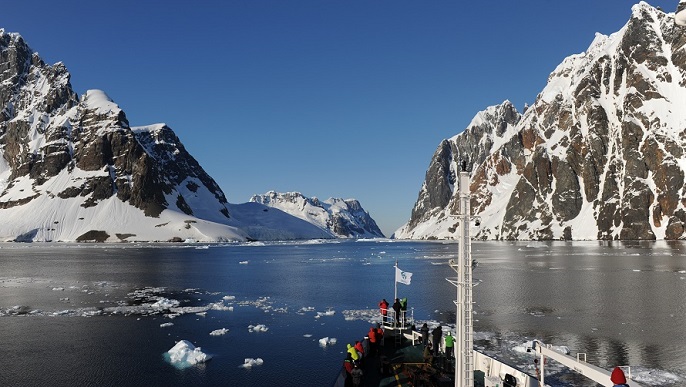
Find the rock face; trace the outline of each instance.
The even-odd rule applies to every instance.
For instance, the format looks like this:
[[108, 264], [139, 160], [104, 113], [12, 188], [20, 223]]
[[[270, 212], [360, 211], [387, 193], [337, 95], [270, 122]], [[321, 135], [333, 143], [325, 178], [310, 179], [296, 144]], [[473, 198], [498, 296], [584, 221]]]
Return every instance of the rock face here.
[[686, 46], [686, 28], [674, 25], [674, 14], [667, 14], [642, 2], [632, 8], [632, 17], [620, 31], [610, 36], [598, 35], [586, 52], [566, 58], [549, 77], [547, 85], [530, 108], [520, 115], [508, 101], [479, 113], [464, 132], [440, 144], [433, 158], [409, 222], [393, 235], [398, 238], [453, 238], [456, 224], [452, 215], [458, 212], [454, 175], [464, 161], [471, 176], [472, 213], [481, 217], [479, 226], [472, 224], [472, 235], [482, 239], [649, 240], [686, 238], [686, 191], [684, 185], [686, 166]]
[[[47, 65], [30, 49], [21, 36], [0, 30], [0, 205], [4, 220], [11, 219], [17, 228], [0, 232], [0, 238], [6, 240], [15, 235], [34, 235], [35, 240], [52, 240], [51, 235], [76, 241], [81, 235], [65, 235], [62, 228], [45, 224], [78, 223], [74, 213], [81, 213], [82, 222], [94, 228], [94, 213], [87, 214], [89, 208], [112, 206], [112, 201], [139, 209], [146, 218], [156, 218], [155, 223], [162, 224], [160, 216], [167, 209], [186, 215], [188, 220], [197, 223], [196, 217], [228, 225], [230, 217], [225, 196], [214, 181], [185, 149], [172, 130], [163, 124], [131, 128], [124, 112], [101, 91], [89, 90], [80, 100], [69, 84], [70, 75], [62, 64]], [[225, 226], [223, 239], [241, 238], [240, 231]], [[72, 231], [87, 234], [92, 231], [71, 225]], [[193, 237], [193, 233], [180, 231], [178, 237]], [[63, 213], [59, 208], [69, 208], [72, 214]], [[41, 215], [39, 209], [49, 214], [50, 220]], [[117, 221], [117, 211], [109, 221]], [[74, 211], [74, 205], [82, 210]]]
[[323, 202], [316, 198], [308, 198], [298, 192], [278, 193], [271, 191], [263, 195], [254, 195], [249, 201], [275, 208], [318, 226], [333, 237], [352, 238], [384, 238], [383, 234], [375, 222], [363, 208], [357, 200], [351, 199], [346, 200], [334, 198], [330, 198]]

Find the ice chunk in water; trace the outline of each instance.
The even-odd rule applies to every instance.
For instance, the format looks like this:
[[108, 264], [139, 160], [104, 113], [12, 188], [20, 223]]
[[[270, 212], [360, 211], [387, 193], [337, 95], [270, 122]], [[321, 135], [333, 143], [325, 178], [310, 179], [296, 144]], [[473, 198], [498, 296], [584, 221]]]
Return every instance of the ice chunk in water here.
[[179, 368], [184, 368], [206, 362], [211, 359], [211, 355], [202, 352], [200, 347], [195, 347], [193, 344], [186, 340], [181, 340], [165, 354], [171, 364]]
[[244, 361], [244, 365], [243, 363], [240, 367], [246, 368], [250, 368], [254, 366], [258, 366], [263, 364], [263, 359], [259, 358], [255, 359], [251, 358], [246, 358]]

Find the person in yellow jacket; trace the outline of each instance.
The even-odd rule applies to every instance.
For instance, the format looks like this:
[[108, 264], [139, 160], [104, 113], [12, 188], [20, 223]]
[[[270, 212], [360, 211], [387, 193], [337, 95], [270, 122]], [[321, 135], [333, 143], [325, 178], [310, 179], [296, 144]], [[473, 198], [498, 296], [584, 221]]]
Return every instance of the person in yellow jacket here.
[[351, 344], [347, 344], [347, 352], [351, 355], [353, 362], [357, 362], [359, 361], [359, 357], [357, 349], [352, 346]]

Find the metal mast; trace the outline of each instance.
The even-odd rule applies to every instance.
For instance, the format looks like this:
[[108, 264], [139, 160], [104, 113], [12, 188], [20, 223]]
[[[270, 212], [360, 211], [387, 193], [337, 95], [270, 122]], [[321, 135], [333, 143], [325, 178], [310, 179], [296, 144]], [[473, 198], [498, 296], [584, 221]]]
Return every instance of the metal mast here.
[[458, 189], [460, 204], [458, 217], [459, 221], [459, 235], [458, 260], [450, 260], [449, 264], [457, 274], [457, 281], [448, 281], [457, 286], [456, 313], [456, 342], [455, 387], [474, 387], [473, 327], [472, 271], [471, 240], [469, 232], [470, 214], [469, 174], [465, 171], [459, 172]]

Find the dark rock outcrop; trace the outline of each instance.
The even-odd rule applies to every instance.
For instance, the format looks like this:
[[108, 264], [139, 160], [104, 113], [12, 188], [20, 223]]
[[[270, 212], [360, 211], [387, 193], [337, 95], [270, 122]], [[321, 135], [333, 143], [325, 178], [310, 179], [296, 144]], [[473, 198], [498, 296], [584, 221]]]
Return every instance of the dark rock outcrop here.
[[[216, 200], [214, 219], [229, 218], [226, 198], [217, 184], [185, 149], [172, 130], [163, 124], [132, 129], [124, 112], [101, 91], [88, 91], [80, 100], [69, 83], [70, 76], [63, 64], [47, 65], [33, 52], [19, 35], [0, 32], [0, 102], [2, 106], [0, 117], [0, 155], [9, 169], [6, 186], [0, 185], [0, 204], [4, 209], [24, 204], [40, 195], [16, 194], [13, 189], [16, 184], [27, 179], [37, 194], [53, 190], [60, 199], [83, 197], [82, 207], [93, 207], [104, 200], [114, 197], [143, 211], [148, 217], [158, 217], [163, 210], [171, 207], [194, 216], [193, 197], [201, 186]], [[50, 180], [66, 171], [71, 183], [57, 190]]]
[[[441, 220], [451, 218], [458, 211], [454, 173], [461, 162], [467, 160], [470, 170], [473, 213], [481, 218], [480, 227], [473, 227], [471, 234], [484, 239], [631, 239], [644, 240], [685, 238], [686, 190], [684, 186], [686, 137], [684, 109], [679, 104], [686, 96], [686, 28], [675, 26], [673, 16], [643, 3], [633, 6], [631, 19], [621, 31], [608, 37], [599, 34], [586, 52], [568, 57], [550, 76], [546, 87], [522, 116], [517, 113], [495, 115], [487, 112], [507, 110], [508, 102], [480, 113], [464, 132], [440, 144], [429, 167], [426, 179], [410, 219], [394, 236], [401, 238], [452, 238], [453, 234]], [[478, 122], [488, 130], [475, 130], [474, 122]], [[511, 125], [511, 129], [498, 131], [504, 125]]]

